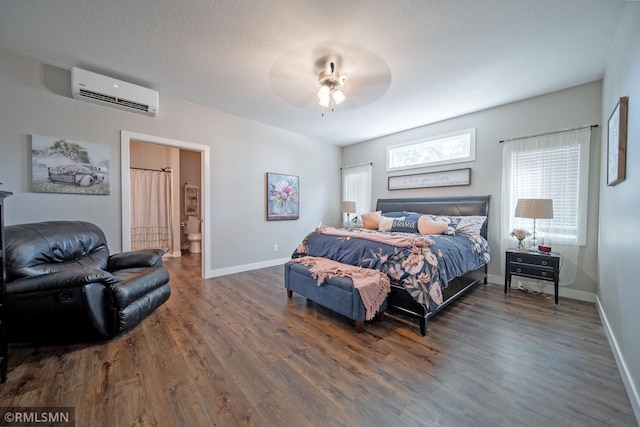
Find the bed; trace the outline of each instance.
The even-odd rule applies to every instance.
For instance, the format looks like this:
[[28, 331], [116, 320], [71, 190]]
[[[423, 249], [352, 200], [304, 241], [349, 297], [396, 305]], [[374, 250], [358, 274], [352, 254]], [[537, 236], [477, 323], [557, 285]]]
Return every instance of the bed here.
[[[384, 232], [365, 229], [349, 231], [337, 229], [317, 229], [306, 237], [293, 254], [292, 259], [285, 267], [285, 285], [291, 297], [291, 289], [304, 294], [304, 288], [313, 293], [318, 292], [310, 287], [312, 282], [295, 262], [308, 258], [328, 259], [347, 265], [376, 270], [388, 276], [390, 284], [390, 292], [384, 306], [391, 311], [397, 311], [419, 321], [420, 333], [424, 336], [427, 331], [427, 320], [480, 282], [487, 283], [487, 264], [490, 259], [490, 251], [487, 240], [487, 228], [490, 196], [466, 196], [462, 197], [430, 198], [378, 199], [375, 211], [381, 211], [380, 230], [384, 229], [381, 222], [394, 225], [391, 230]], [[420, 217], [426, 221], [446, 222], [444, 234], [423, 234], [402, 228], [415, 225]], [[331, 304], [321, 303], [331, 309], [339, 299], [330, 294]]]

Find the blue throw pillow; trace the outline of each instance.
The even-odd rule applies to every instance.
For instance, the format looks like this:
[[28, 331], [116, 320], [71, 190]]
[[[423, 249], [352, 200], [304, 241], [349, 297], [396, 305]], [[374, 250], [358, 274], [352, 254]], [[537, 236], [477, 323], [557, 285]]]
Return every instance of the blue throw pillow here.
[[395, 232], [418, 233], [418, 220], [409, 220], [405, 219], [401, 220], [397, 219], [398, 220], [394, 220], [390, 232]]
[[397, 218], [402, 217], [404, 216], [404, 212], [388, 212], [386, 213], [382, 213], [382, 217], [383, 216], [391, 218]]

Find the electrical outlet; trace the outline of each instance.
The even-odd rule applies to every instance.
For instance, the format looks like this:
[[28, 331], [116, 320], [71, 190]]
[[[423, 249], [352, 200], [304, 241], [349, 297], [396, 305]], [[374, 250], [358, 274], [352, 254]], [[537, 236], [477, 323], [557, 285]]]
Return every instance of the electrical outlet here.
[[276, 252], [279, 250], [278, 244], [274, 244], [273, 247], [273, 251]]

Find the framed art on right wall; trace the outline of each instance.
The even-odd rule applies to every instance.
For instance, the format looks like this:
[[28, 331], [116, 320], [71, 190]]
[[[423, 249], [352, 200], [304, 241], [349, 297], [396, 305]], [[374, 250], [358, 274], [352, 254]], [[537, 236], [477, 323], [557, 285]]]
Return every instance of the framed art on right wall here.
[[609, 119], [608, 123], [607, 154], [607, 185], [612, 186], [624, 180], [626, 175], [626, 156], [627, 134], [628, 97], [621, 97]]

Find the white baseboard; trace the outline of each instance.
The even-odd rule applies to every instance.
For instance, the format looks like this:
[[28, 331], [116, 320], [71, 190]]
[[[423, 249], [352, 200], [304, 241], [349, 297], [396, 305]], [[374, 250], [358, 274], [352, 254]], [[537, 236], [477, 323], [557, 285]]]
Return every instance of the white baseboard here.
[[255, 263], [241, 265], [225, 268], [218, 269], [214, 269], [210, 270], [205, 273], [205, 278], [209, 278], [222, 276], [232, 274], [263, 268], [286, 264], [285, 263], [291, 258], [288, 257], [279, 259], [271, 260]]
[[634, 383], [626, 364], [624, 357], [619, 348], [617, 341], [608, 321], [606, 314], [603, 309], [596, 294], [595, 300], [602, 323], [615, 359], [626, 390], [636, 417], [638, 423], [640, 426], [640, 394], [637, 387]]
[[[596, 303], [596, 294], [590, 292], [575, 290], [567, 288], [559, 287], [559, 297], [565, 297], [582, 301]], [[551, 287], [551, 293], [553, 293], [553, 287]]]

